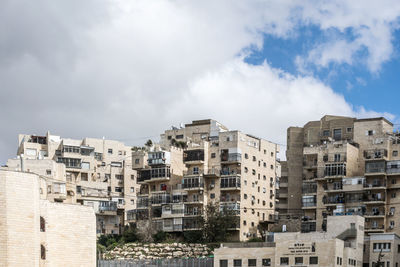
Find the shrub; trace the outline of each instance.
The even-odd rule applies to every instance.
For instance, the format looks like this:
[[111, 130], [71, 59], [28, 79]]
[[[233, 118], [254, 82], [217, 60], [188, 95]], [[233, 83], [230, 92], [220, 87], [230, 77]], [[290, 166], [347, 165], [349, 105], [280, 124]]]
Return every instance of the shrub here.
[[167, 233], [163, 231], [158, 231], [157, 233], [153, 235], [154, 242], [157, 243], [165, 242], [168, 239], [170, 239], [170, 235]]

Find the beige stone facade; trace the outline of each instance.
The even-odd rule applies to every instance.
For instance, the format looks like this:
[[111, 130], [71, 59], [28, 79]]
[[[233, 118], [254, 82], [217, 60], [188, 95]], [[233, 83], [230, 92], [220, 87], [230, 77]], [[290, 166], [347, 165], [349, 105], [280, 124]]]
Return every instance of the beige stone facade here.
[[187, 124], [183, 127], [165, 131], [161, 136], [160, 147], [154, 147], [150, 152], [142, 151], [133, 152], [132, 160], [134, 168], [138, 171], [138, 181], [141, 185], [138, 197], [138, 204], [137, 209], [131, 211], [132, 219], [143, 218], [149, 218], [158, 225], [158, 229], [170, 232], [180, 232], [198, 229], [197, 217], [203, 215], [204, 209], [208, 203], [217, 203], [222, 209], [227, 208], [236, 212], [238, 221], [232, 226], [232, 238], [238, 240], [245, 240], [260, 234], [257, 227], [261, 225], [266, 225], [274, 220], [275, 210], [275, 187], [280, 171], [277, 155], [279, 148], [277, 144], [237, 131], [231, 131], [226, 127], [213, 120], [200, 120]]
[[234, 243], [222, 244], [220, 248], [214, 251], [214, 266], [218, 267], [231, 266], [319, 266], [362, 266], [363, 258], [364, 222], [364, 218], [357, 216], [329, 216], [327, 222], [327, 232], [322, 232], [304, 233], [296, 232], [276, 233], [269, 236], [268, 242], [260, 243]]
[[92, 208], [80, 205], [51, 202], [45, 199], [41, 199], [40, 188], [42, 178], [35, 174], [23, 172], [0, 170], [0, 266], [72, 266], [96, 266], [96, 228], [95, 215]]
[[22, 170], [38, 174], [48, 179], [42, 181], [41, 192], [44, 198], [57, 202], [76, 203], [93, 207], [97, 217], [97, 234], [120, 234], [126, 220], [125, 210], [130, 210], [136, 208], [136, 192], [138, 188], [136, 181], [136, 171], [132, 170], [131, 155], [131, 148], [118, 141], [102, 139], [86, 138], [80, 140], [63, 138], [48, 133], [44, 136], [19, 135], [18, 158], [9, 160], [7, 164], [9, 170]]
[[290, 214], [301, 214], [303, 231], [323, 230], [326, 226], [326, 217], [330, 215], [357, 214], [366, 217], [365, 234], [390, 232], [400, 234], [399, 220], [400, 216], [398, 204], [400, 200], [399, 183], [400, 183], [399, 134], [393, 131], [393, 124], [384, 118], [359, 119], [346, 117], [332, 116], [325, 116], [319, 121], [312, 121], [301, 127], [289, 127], [288, 132], [287, 168], [288, 172], [287, 204], [282, 204], [280, 208], [281, 215], [285, 210]]

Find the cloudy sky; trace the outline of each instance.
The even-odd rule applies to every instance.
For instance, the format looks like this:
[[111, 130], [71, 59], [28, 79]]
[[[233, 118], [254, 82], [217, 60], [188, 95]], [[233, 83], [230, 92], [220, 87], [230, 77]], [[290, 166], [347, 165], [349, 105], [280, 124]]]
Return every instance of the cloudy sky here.
[[383, 115], [394, 122], [398, 121], [400, 92], [399, 31], [400, 6], [397, 0], [322, 1], [286, 0], [262, 1], [208, 0], [129, 0], [123, 1], [89, 0], [2, 0], [0, 4], [0, 111], [1, 117], [0, 160], [2, 164], [16, 153], [18, 133], [45, 134], [47, 130], [63, 137], [81, 138], [87, 136], [122, 140], [130, 145], [141, 144], [148, 138], [155, 139], [165, 128], [195, 119], [214, 118], [233, 129], [239, 129], [279, 143], [284, 143], [287, 126], [302, 126], [306, 121], [318, 119], [325, 114], [333, 114], [363, 117]]

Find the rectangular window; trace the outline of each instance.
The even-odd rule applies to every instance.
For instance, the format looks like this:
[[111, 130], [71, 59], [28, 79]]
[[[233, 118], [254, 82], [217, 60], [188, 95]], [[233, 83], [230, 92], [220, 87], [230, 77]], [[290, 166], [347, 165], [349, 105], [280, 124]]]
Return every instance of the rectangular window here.
[[219, 264], [220, 262], [220, 267], [228, 267], [228, 260], [223, 259], [225, 260], [220, 260], [220, 261]]
[[252, 266], [257, 266], [257, 260], [255, 259], [248, 259], [248, 265], [249, 267]]
[[289, 265], [289, 258], [287, 257], [281, 257], [280, 260], [280, 265]]
[[242, 260], [240, 259], [235, 259], [233, 262], [233, 266], [235, 267], [239, 267], [242, 266]]
[[309, 262], [310, 266], [312, 264], [318, 264], [318, 257], [314, 256], [313, 256], [309, 258]]
[[298, 265], [302, 265], [303, 263], [303, 257], [295, 257], [295, 264]]
[[330, 135], [330, 131], [328, 130], [324, 130], [323, 132], [323, 136], [326, 137]]
[[81, 173], [81, 181], [88, 181], [88, 173]]
[[176, 135], [176, 139], [183, 139], [184, 136], [182, 135]]
[[211, 158], [216, 158], [216, 153], [211, 153]]
[[115, 187], [115, 192], [119, 192], [122, 193], [123, 192], [123, 188], [121, 187]]
[[342, 136], [342, 130], [340, 129], [334, 129], [333, 132], [333, 138], [336, 140], [341, 140]]
[[111, 154], [109, 155], [113, 154], [113, 149], [108, 149], [108, 154]]
[[393, 156], [396, 157], [398, 156], [398, 151], [396, 150], [395, 149], [392, 153]]
[[82, 162], [81, 164], [81, 168], [87, 170], [91, 169], [90, 168], [90, 163], [88, 162]]
[[352, 132], [352, 128], [350, 127], [347, 128], [347, 133], [351, 133]]
[[271, 266], [271, 259], [269, 258], [265, 259], [262, 259], [262, 266]]

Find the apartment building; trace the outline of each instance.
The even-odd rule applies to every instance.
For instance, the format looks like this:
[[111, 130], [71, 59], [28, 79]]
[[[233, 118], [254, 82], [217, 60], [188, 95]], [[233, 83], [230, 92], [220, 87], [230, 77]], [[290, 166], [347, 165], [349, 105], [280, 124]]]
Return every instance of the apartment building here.
[[332, 116], [324, 116], [321, 120], [308, 122], [304, 127], [292, 127], [288, 128], [287, 145], [287, 156], [288, 192], [286, 205], [282, 204], [280, 211], [287, 209], [287, 213], [301, 212], [303, 220], [301, 224], [302, 231], [312, 231], [325, 229], [327, 216], [357, 214], [364, 216], [366, 220], [365, 227], [365, 234], [378, 233], [400, 233], [399, 221], [400, 209], [398, 205], [400, 201], [399, 182], [400, 177], [399, 144], [399, 132], [393, 132], [393, 124], [384, 118], [357, 119], [348, 117]]
[[48, 179], [42, 180], [41, 191], [50, 201], [69, 203], [78, 203], [93, 207], [96, 213], [98, 234], [117, 234], [121, 232], [126, 220], [125, 210], [136, 209], [136, 192], [138, 188], [136, 181], [136, 171], [132, 170], [131, 155], [131, 148], [118, 141], [90, 138], [85, 138], [81, 140], [63, 138], [48, 133], [44, 136], [19, 134], [18, 158], [8, 160], [7, 165], [9, 170], [20, 170], [35, 173]]
[[222, 244], [220, 248], [214, 250], [214, 266], [218, 267], [237, 266], [322, 266], [326, 267], [331, 266], [362, 266], [363, 261], [364, 223], [364, 219], [360, 216], [329, 216], [327, 219], [327, 231], [323, 232], [304, 233], [298, 232], [288, 232], [274, 233], [268, 236], [267, 242], [257, 243], [230, 243]]
[[45, 195], [41, 194], [41, 184], [46, 178], [32, 173], [4, 170], [0, 170], [0, 266], [24, 266], [28, 267], [51, 266], [96, 266], [96, 218], [92, 207], [75, 204], [54, 202], [47, 200]]
[[204, 209], [210, 202], [220, 205], [221, 210], [228, 209], [237, 214], [237, 221], [232, 224], [232, 238], [236, 240], [245, 240], [259, 234], [257, 226], [265, 226], [274, 221], [275, 209], [275, 186], [280, 169], [277, 159], [278, 145], [262, 139], [237, 131], [232, 131], [214, 120], [198, 120], [179, 128], [174, 127], [161, 135], [160, 146], [153, 148], [149, 151], [135, 151], [132, 155], [133, 168], [137, 170], [140, 187], [138, 198], [137, 208], [129, 212], [133, 221], [141, 218], [149, 219], [157, 225], [157, 229], [169, 232], [181, 232], [199, 229], [198, 220], [199, 216], [203, 216]]

